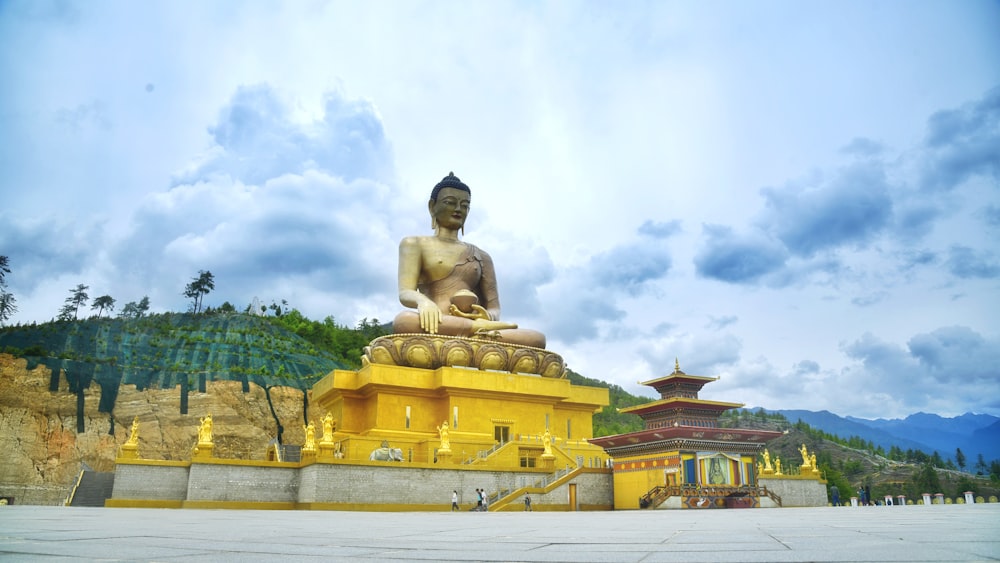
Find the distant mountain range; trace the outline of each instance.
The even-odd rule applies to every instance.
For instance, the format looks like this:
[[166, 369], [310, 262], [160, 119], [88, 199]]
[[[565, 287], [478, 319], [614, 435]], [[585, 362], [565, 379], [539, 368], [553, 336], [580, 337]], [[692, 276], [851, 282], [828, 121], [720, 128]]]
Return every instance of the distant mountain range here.
[[790, 410], [767, 410], [784, 415], [791, 423], [801, 420], [812, 427], [846, 439], [857, 436], [887, 450], [894, 445], [904, 450], [910, 449], [921, 450], [931, 455], [936, 450], [942, 458], [954, 460], [956, 449], [960, 448], [965, 456], [967, 469], [971, 469], [981, 453], [987, 463], [1000, 457], [1000, 418], [991, 415], [967, 413], [957, 417], [947, 418], [935, 414], [921, 413], [912, 414], [903, 419], [878, 419], [872, 420], [848, 416], [844, 417], [826, 411]]

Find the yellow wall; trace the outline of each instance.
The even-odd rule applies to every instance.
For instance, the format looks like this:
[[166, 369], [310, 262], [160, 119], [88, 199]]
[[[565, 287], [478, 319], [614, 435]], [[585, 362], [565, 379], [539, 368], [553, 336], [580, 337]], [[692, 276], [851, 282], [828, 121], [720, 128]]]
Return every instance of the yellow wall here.
[[670, 451], [669, 452], [622, 457], [614, 459], [614, 496], [616, 509], [639, 509], [639, 498], [655, 487], [667, 484], [668, 475], [674, 475], [678, 484], [682, 482], [679, 451]]
[[[319, 408], [309, 414], [317, 421], [329, 411], [338, 425], [333, 439], [342, 443], [348, 458], [363, 457], [386, 441], [390, 447], [402, 449], [407, 458], [412, 448], [415, 461], [433, 461], [435, 450], [441, 446], [437, 428], [447, 421], [453, 461], [457, 463], [495, 446], [495, 426], [508, 426], [508, 441], [517, 441], [522, 448], [540, 448], [542, 436], [548, 427], [559, 463], [576, 464], [576, 456], [585, 457], [585, 466], [590, 466], [593, 458], [607, 459], [602, 449], [582, 441], [593, 436], [592, 415], [609, 402], [607, 389], [575, 386], [565, 379], [455, 368], [423, 369], [371, 364], [356, 372], [336, 370], [312, 387], [312, 404]], [[520, 462], [517, 448], [508, 448], [493, 457], [488, 463], [505, 466], [517, 466]], [[458, 425], [454, 424], [454, 410], [458, 408]], [[410, 412], [409, 427], [406, 423], [407, 406]], [[567, 441], [567, 425], [571, 434]]]

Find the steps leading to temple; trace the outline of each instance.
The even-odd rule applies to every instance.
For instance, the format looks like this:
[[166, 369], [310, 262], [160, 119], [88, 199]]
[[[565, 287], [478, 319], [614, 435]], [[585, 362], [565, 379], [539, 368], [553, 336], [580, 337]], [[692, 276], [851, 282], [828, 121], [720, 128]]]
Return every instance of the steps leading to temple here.
[[105, 500], [111, 498], [113, 490], [114, 480], [115, 476], [114, 472], [100, 472], [85, 470], [82, 474], [80, 481], [69, 503], [70, 506], [80, 506], [103, 507], [105, 504]]

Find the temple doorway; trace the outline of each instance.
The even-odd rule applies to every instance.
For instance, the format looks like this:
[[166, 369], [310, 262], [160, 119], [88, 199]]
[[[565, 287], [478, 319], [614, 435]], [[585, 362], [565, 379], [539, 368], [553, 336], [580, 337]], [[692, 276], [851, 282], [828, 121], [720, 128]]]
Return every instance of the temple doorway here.
[[494, 441], [502, 445], [508, 442], [510, 438], [510, 427], [506, 426], [496, 425], [494, 428]]

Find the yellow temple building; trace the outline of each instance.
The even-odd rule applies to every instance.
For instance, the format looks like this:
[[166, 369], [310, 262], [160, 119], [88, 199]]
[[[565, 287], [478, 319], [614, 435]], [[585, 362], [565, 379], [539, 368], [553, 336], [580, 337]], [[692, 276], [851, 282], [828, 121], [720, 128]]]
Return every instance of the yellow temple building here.
[[591, 442], [602, 447], [613, 457], [614, 509], [657, 508], [711, 508], [760, 506], [760, 496], [768, 493], [757, 487], [756, 461], [767, 441], [782, 436], [781, 432], [754, 429], [720, 428], [718, 417], [728, 409], [743, 407], [741, 403], [718, 402], [700, 399], [698, 395], [703, 386], [718, 378], [688, 375], [675, 362], [675, 371], [669, 375], [641, 383], [657, 389], [661, 396], [659, 400], [621, 410], [642, 417], [644, 430], [624, 434], [595, 438]]
[[608, 403], [608, 389], [572, 385], [568, 379], [458, 367], [419, 368], [377, 364], [370, 364], [357, 371], [335, 370], [312, 388], [312, 402], [333, 417], [336, 423], [332, 438], [347, 459], [376, 458], [385, 448], [402, 455], [401, 461], [445, 465], [473, 465], [503, 469], [575, 466], [602, 467], [608, 458], [604, 451], [588, 442], [593, 436], [592, 415]]

